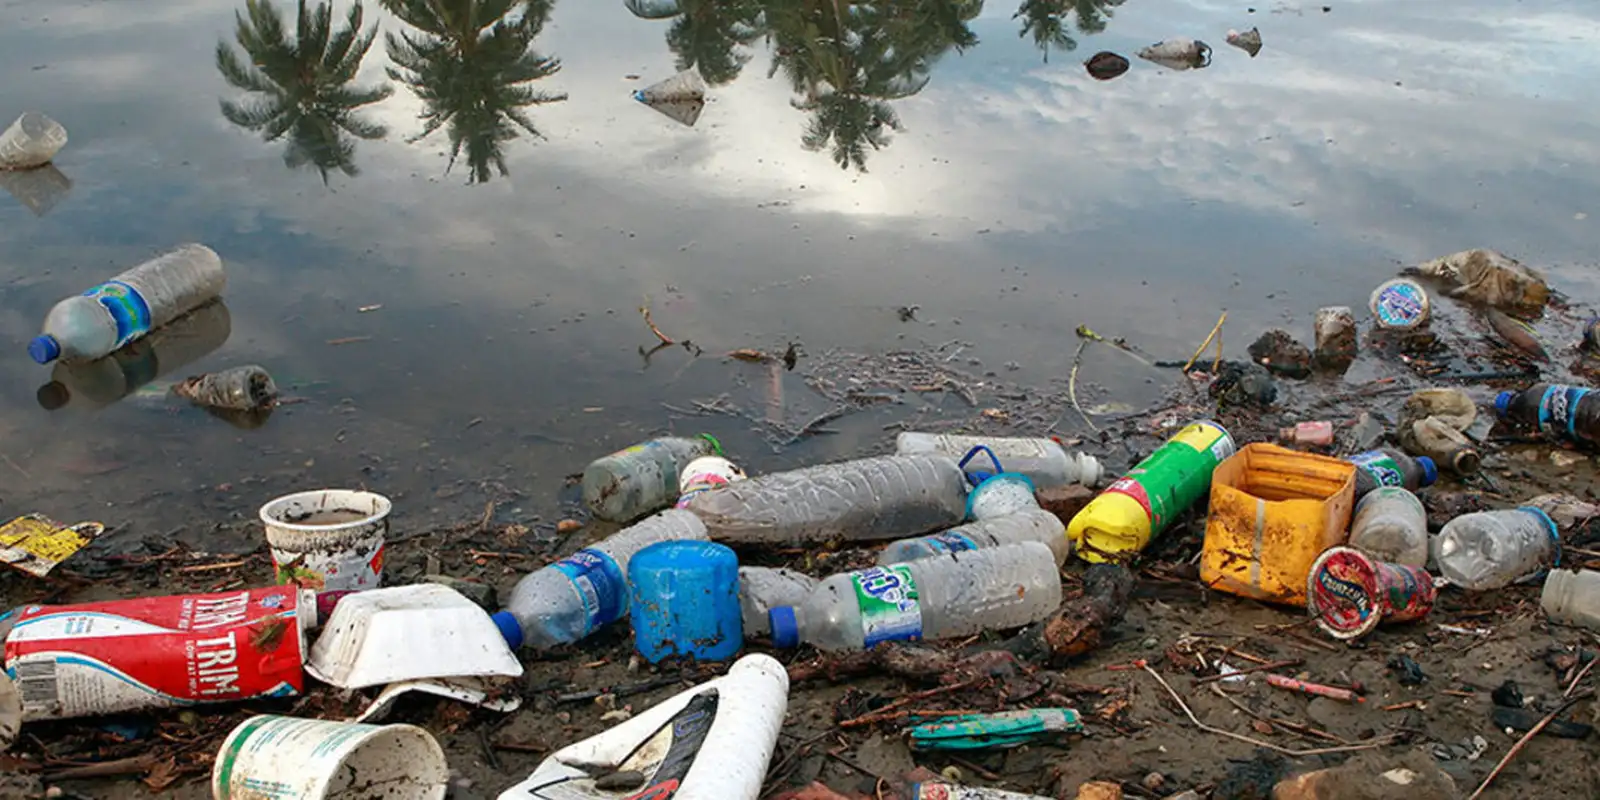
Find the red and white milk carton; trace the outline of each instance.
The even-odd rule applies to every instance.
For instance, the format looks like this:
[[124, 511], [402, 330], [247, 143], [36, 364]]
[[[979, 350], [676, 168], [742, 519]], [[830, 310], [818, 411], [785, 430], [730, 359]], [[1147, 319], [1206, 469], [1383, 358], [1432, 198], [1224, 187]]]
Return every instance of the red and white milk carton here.
[[297, 695], [304, 687], [305, 629], [315, 625], [315, 594], [289, 585], [212, 594], [168, 596], [62, 606], [25, 605], [0, 621], [0, 631], [10, 625], [4, 644], [4, 666], [22, 699], [24, 721], [65, 718], [157, 708]]

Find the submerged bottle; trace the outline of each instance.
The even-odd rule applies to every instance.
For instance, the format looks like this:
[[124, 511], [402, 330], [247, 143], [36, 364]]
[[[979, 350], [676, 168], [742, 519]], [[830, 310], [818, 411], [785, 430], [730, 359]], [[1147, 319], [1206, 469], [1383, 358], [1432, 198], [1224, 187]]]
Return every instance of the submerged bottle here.
[[1474, 591], [1497, 589], [1559, 564], [1560, 543], [1556, 525], [1547, 514], [1536, 508], [1524, 507], [1516, 509], [1473, 513], [1458, 517], [1444, 526], [1434, 543], [1434, 554], [1439, 573], [1452, 584]]
[[1198, 421], [1185, 426], [1162, 446], [1090, 502], [1074, 516], [1067, 529], [1081, 559], [1102, 563], [1140, 550], [1173, 523], [1175, 519], [1209, 491], [1214, 468], [1235, 453], [1235, 444], [1229, 432], [1214, 422]]
[[860, 651], [886, 641], [937, 640], [1026, 625], [1047, 618], [1061, 602], [1061, 584], [1050, 548], [1035, 541], [1003, 547], [959, 553], [831, 576], [820, 583], [801, 605], [773, 608], [770, 617], [775, 646], [792, 648], [804, 642], [829, 651]]
[[31, 340], [27, 352], [37, 363], [46, 364], [56, 360], [79, 361], [101, 358], [222, 294], [227, 282], [220, 257], [211, 249], [199, 244], [187, 244], [127, 271], [79, 295], [58, 302], [46, 316], [42, 333]]
[[1502, 392], [1496, 397], [1495, 406], [1500, 418], [1516, 424], [1537, 429], [1540, 433], [1592, 445], [1600, 445], [1600, 397], [1589, 388], [1555, 384], [1537, 384], [1521, 392]]
[[880, 565], [904, 563], [949, 553], [999, 547], [1026, 542], [1039, 542], [1049, 547], [1059, 567], [1071, 553], [1071, 541], [1067, 538], [1065, 526], [1054, 513], [1037, 508], [1016, 511], [1010, 514], [968, 523], [935, 534], [892, 542], [880, 552], [876, 562]]
[[1381, 561], [1419, 567], [1425, 566], [1429, 556], [1429, 542], [1425, 508], [1416, 496], [1403, 487], [1385, 487], [1375, 489], [1362, 497], [1357, 503], [1348, 541], [1349, 546], [1362, 551]]
[[779, 606], [791, 606], [801, 604], [818, 583], [817, 579], [803, 573], [789, 569], [750, 566], [739, 568], [739, 598], [745, 636], [770, 634], [769, 611]]
[[176, 369], [198, 360], [223, 345], [231, 334], [231, 317], [227, 307], [221, 300], [206, 304], [146, 337], [121, 348], [106, 358], [76, 363], [57, 362], [51, 372], [51, 380], [36, 391], [36, 398], [41, 407], [51, 411], [63, 408], [94, 410], [114, 404]]
[[694, 438], [664, 437], [638, 444], [592, 462], [582, 475], [582, 492], [584, 503], [598, 519], [615, 522], [629, 522], [646, 514], [671, 506], [679, 497], [679, 476], [691, 461], [707, 455], [722, 455], [721, 445], [710, 434]]
[[703, 519], [713, 540], [753, 543], [788, 543], [821, 542], [840, 537], [853, 540], [885, 539], [919, 534], [957, 524], [966, 516], [967, 477], [954, 460], [939, 455], [896, 455], [868, 458], [758, 476], [695, 496], [685, 507]]
[[1547, 576], [1541, 595], [1541, 607], [1551, 620], [1558, 623], [1577, 626], [1600, 632], [1600, 573], [1592, 570], [1554, 570]]
[[262, 366], [248, 365], [217, 372], [193, 376], [174, 386], [173, 393], [196, 404], [212, 408], [242, 411], [257, 411], [271, 408], [277, 402], [278, 390], [270, 374]]
[[1432, 485], [1438, 478], [1437, 467], [1431, 458], [1421, 456], [1414, 458], [1394, 448], [1380, 448], [1352, 456], [1346, 460], [1357, 466], [1356, 475], [1355, 494], [1358, 498], [1381, 486], [1399, 486], [1412, 491]]
[[627, 615], [630, 601], [626, 579], [628, 564], [633, 555], [651, 544], [667, 541], [706, 540], [706, 527], [693, 515], [683, 510], [671, 509], [648, 518], [566, 558], [523, 577], [515, 586], [505, 609], [492, 616], [513, 650], [525, 644], [539, 649], [580, 640], [601, 627]]
[[976, 446], [987, 446], [1008, 472], [1026, 475], [1039, 489], [1074, 484], [1094, 486], [1102, 476], [1101, 464], [1094, 457], [1080, 453], [1069, 453], [1057, 442], [1047, 438], [1009, 437], [995, 437], [928, 433], [906, 431], [896, 437], [896, 452], [902, 454], [937, 454], [960, 460]]

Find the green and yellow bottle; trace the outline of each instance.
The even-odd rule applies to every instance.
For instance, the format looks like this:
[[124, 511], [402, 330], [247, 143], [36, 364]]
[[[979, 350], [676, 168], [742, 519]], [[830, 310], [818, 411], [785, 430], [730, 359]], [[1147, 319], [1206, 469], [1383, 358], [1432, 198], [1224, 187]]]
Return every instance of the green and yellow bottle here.
[[1229, 433], [1214, 421], [1199, 421], [1189, 424], [1080, 510], [1067, 528], [1079, 556], [1089, 562], [1116, 561], [1141, 550], [1197, 500], [1208, 493], [1214, 468], [1235, 452], [1235, 444]]

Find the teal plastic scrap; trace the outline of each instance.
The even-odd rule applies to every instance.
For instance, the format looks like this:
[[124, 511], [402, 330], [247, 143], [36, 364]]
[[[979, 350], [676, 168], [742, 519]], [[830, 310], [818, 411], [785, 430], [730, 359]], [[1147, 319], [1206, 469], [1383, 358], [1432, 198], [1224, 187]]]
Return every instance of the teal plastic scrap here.
[[947, 717], [913, 727], [911, 731], [911, 746], [913, 750], [962, 750], [1011, 748], [1060, 734], [1084, 732], [1084, 728], [1077, 710], [1065, 708], [1043, 708], [986, 714], [981, 713]]

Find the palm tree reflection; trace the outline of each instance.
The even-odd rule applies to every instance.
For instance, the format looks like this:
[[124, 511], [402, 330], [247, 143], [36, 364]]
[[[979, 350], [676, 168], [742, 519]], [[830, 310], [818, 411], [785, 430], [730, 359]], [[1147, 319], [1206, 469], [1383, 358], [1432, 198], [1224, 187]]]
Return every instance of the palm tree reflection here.
[[[1091, 35], [1103, 32], [1112, 13], [1109, 8], [1121, 5], [1124, 0], [1023, 0], [1013, 18], [1024, 20], [1019, 37], [1031, 37], [1034, 43], [1042, 52], [1044, 61], [1048, 63], [1051, 48], [1070, 52], [1078, 46], [1071, 32], [1074, 27], [1081, 34]], [[1069, 17], [1075, 17], [1075, 21], [1069, 22]]]
[[675, 54], [678, 71], [697, 68], [703, 79], [711, 86], [725, 85], [735, 80], [751, 57], [746, 48], [762, 36], [762, 8], [756, 0], [624, 0], [629, 12], [642, 19], [657, 20], [670, 19], [675, 20], [666, 35], [668, 47]]

